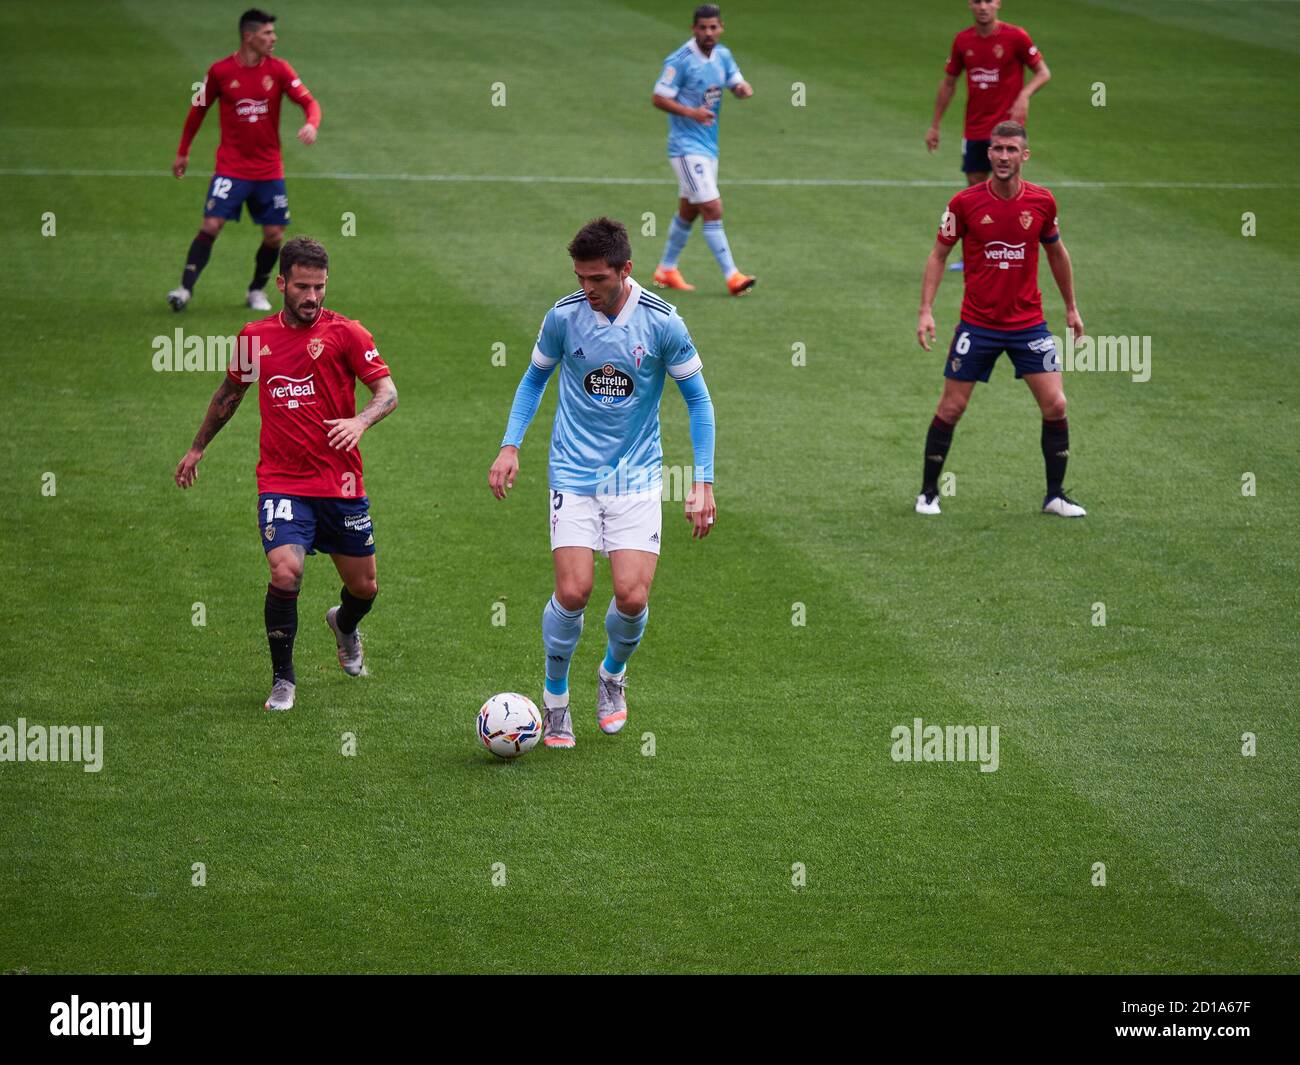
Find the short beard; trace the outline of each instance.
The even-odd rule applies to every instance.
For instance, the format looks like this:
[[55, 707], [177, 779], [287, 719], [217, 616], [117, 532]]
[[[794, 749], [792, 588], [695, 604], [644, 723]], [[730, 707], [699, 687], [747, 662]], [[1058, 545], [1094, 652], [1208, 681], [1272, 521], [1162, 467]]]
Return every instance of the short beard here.
[[322, 309], [321, 304], [317, 304], [312, 318], [309, 320], [300, 313], [298, 309], [306, 301], [302, 301], [295, 307], [286, 298], [285, 308], [291, 319], [299, 324], [304, 325], [313, 324], [318, 317]]

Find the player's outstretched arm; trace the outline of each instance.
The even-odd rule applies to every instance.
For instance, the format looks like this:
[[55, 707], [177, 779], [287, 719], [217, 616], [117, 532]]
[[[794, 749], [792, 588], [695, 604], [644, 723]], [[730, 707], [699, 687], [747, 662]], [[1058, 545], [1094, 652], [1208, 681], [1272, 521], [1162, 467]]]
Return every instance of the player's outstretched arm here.
[[559, 360], [555, 360], [545, 367], [539, 366], [537, 361], [531, 361], [519, 383], [511, 408], [505, 433], [500, 450], [489, 471], [489, 486], [496, 499], [503, 499], [512, 486], [519, 470], [518, 451], [528, 428], [540, 405], [546, 385]]
[[946, 260], [953, 246], [937, 239], [924, 267], [917, 331], [918, 342], [924, 350], [929, 351], [936, 334], [936, 325], [932, 312], [933, 303], [945, 270]]
[[1066, 309], [1066, 324], [1078, 338], [1085, 335], [1084, 324], [1076, 306], [1070, 257], [1062, 240], [1057, 240], [1042, 246]]
[[945, 74], [938, 88], [933, 119], [925, 138], [927, 149], [932, 152], [938, 149], [940, 138], [940, 126], [942, 118], [954, 94], [956, 83], [956, 76]]
[[324, 424], [330, 427], [327, 438], [332, 449], [350, 451], [356, 447], [365, 431], [396, 409], [398, 401], [397, 391], [390, 375], [384, 376], [367, 383], [372, 391], [372, 398], [362, 410], [352, 418], [336, 419], [325, 419]]
[[192, 486], [197, 479], [197, 466], [208, 444], [235, 413], [248, 387], [248, 383], [235, 381], [226, 376], [212, 397], [203, 421], [190, 448], [178, 465], [174, 475], [177, 485], [183, 489]]
[[701, 371], [677, 382], [687, 406], [694, 459], [693, 483], [685, 502], [685, 517], [693, 526], [692, 537], [701, 539], [708, 535], [716, 519], [716, 506], [713, 494], [713, 473], [715, 434], [714, 408]]

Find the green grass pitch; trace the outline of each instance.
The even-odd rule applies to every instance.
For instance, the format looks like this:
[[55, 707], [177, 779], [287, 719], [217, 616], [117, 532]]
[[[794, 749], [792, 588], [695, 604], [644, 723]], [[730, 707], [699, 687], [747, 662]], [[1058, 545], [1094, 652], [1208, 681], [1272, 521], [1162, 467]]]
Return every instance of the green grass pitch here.
[[[717, 531], [696, 544], [671, 502], [646, 638], [630, 668], [631, 723], [616, 739], [598, 734], [592, 708], [609, 582], [602, 564], [572, 675], [578, 748], [498, 764], [474, 744], [474, 710], [496, 690], [541, 691], [540, 611], [550, 590], [544, 490], [553, 383], [522, 451], [522, 476], [505, 504], [491, 499], [485, 477], [544, 310], [575, 287], [563, 246], [583, 220], [608, 212], [633, 228], [636, 277], [648, 283], [676, 197], [650, 89], [662, 58], [687, 38], [690, 3], [355, 4], [278, 2], [280, 45], [324, 108], [319, 143], [298, 145], [296, 106], [281, 121], [295, 231], [324, 239], [334, 259], [327, 304], [367, 324], [392, 367], [402, 405], [362, 442], [379, 546], [380, 600], [363, 627], [372, 677], [344, 677], [322, 619], [340, 584], [324, 556], [308, 562], [301, 604], [298, 706], [287, 716], [262, 712], [270, 677], [261, 615], [265, 573], [254, 511], [257, 414], [252, 399], [209, 448], [196, 490], [180, 493], [170, 480], [216, 384], [216, 374], [153, 372], [154, 336], [237, 332], [255, 241], [248, 223], [227, 227], [185, 315], [165, 306], [199, 217], [218, 126], [210, 114], [182, 183], [167, 175], [194, 80], [235, 46], [234, 8], [140, 2], [48, 4], [34, 35], [20, 6], [0, 12], [0, 323], [8, 382], [0, 482], [7, 503], [0, 724], [101, 724], [104, 768], [0, 762], [0, 971], [1295, 972], [1300, 949], [1297, 767], [1297, 256], [1296, 4], [1007, 0], [1002, 17], [1030, 29], [1055, 76], [1032, 103], [1029, 178], [1054, 188], [1090, 332], [1151, 337], [1151, 380], [1115, 373], [1068, 373], [1072, 493], [1090, 509], [1080, 523], [1042, 517], [1038, 411], [1005, 360], [974, 396], [948, 459], [958, 487], [937, 520], [911, 512], [944, 355], [922, 353], [913, 338], [921, 266], [958, 173], [962, 85], [934, 157], [922, 145], [944, 56], [969, 14], [960, 2], [737, 3], [725, 8], [728, 42], [757, 95], [723, 103], [721, 182], [732, 249], [760, 284], [745, 300], [729, 299], [697, 229], [681, 266], [700, 289], [675, 300], [701, 351], [718, 418]], [[914, 720], [1000, 727], [1000, 769], [892, 761], [890, 730]], [[670, 383], [663, 404], [667, 463], [691, 461], [684, 405]], [[947, 273], [935, 308], [942, 341], [956, 322], [961, 276]], [[1063, 329], [1060, 299], [1042, 267], [1048, 324]]]

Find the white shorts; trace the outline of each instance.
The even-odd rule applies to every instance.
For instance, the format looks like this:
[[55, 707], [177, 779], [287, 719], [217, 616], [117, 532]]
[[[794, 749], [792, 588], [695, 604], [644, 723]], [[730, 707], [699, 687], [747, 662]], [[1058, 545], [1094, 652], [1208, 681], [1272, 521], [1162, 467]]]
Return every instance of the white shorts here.
[[550, 530], [552, 550], [562, 547], [585, 547], [608, 555], [611, 551], [630, 549], [659, 554], [662, 523], [662, 487], [645, 492], [622, 494], [580, 494], [550, 490]]
[[718, 157], [699, 155], [687, 155], [678, 157], [671, 157], [670, 162], [678, 178], [680, 196], [693, 204], [705, 203], [720, 198], [717, 181], [718, 169]]

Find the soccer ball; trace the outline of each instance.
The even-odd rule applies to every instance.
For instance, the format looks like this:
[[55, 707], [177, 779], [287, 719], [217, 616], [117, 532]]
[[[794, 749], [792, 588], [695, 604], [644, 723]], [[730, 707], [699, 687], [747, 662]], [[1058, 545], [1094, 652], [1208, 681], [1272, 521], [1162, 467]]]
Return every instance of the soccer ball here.
[[525, 696], [511, 691], [495, 695], [485, 702], [478, 713], [477, 732], [480, 741], [491, 753], [503, 759], [514, 759], [535, 747], [542, 735], [542, 718], [535, 704]]

